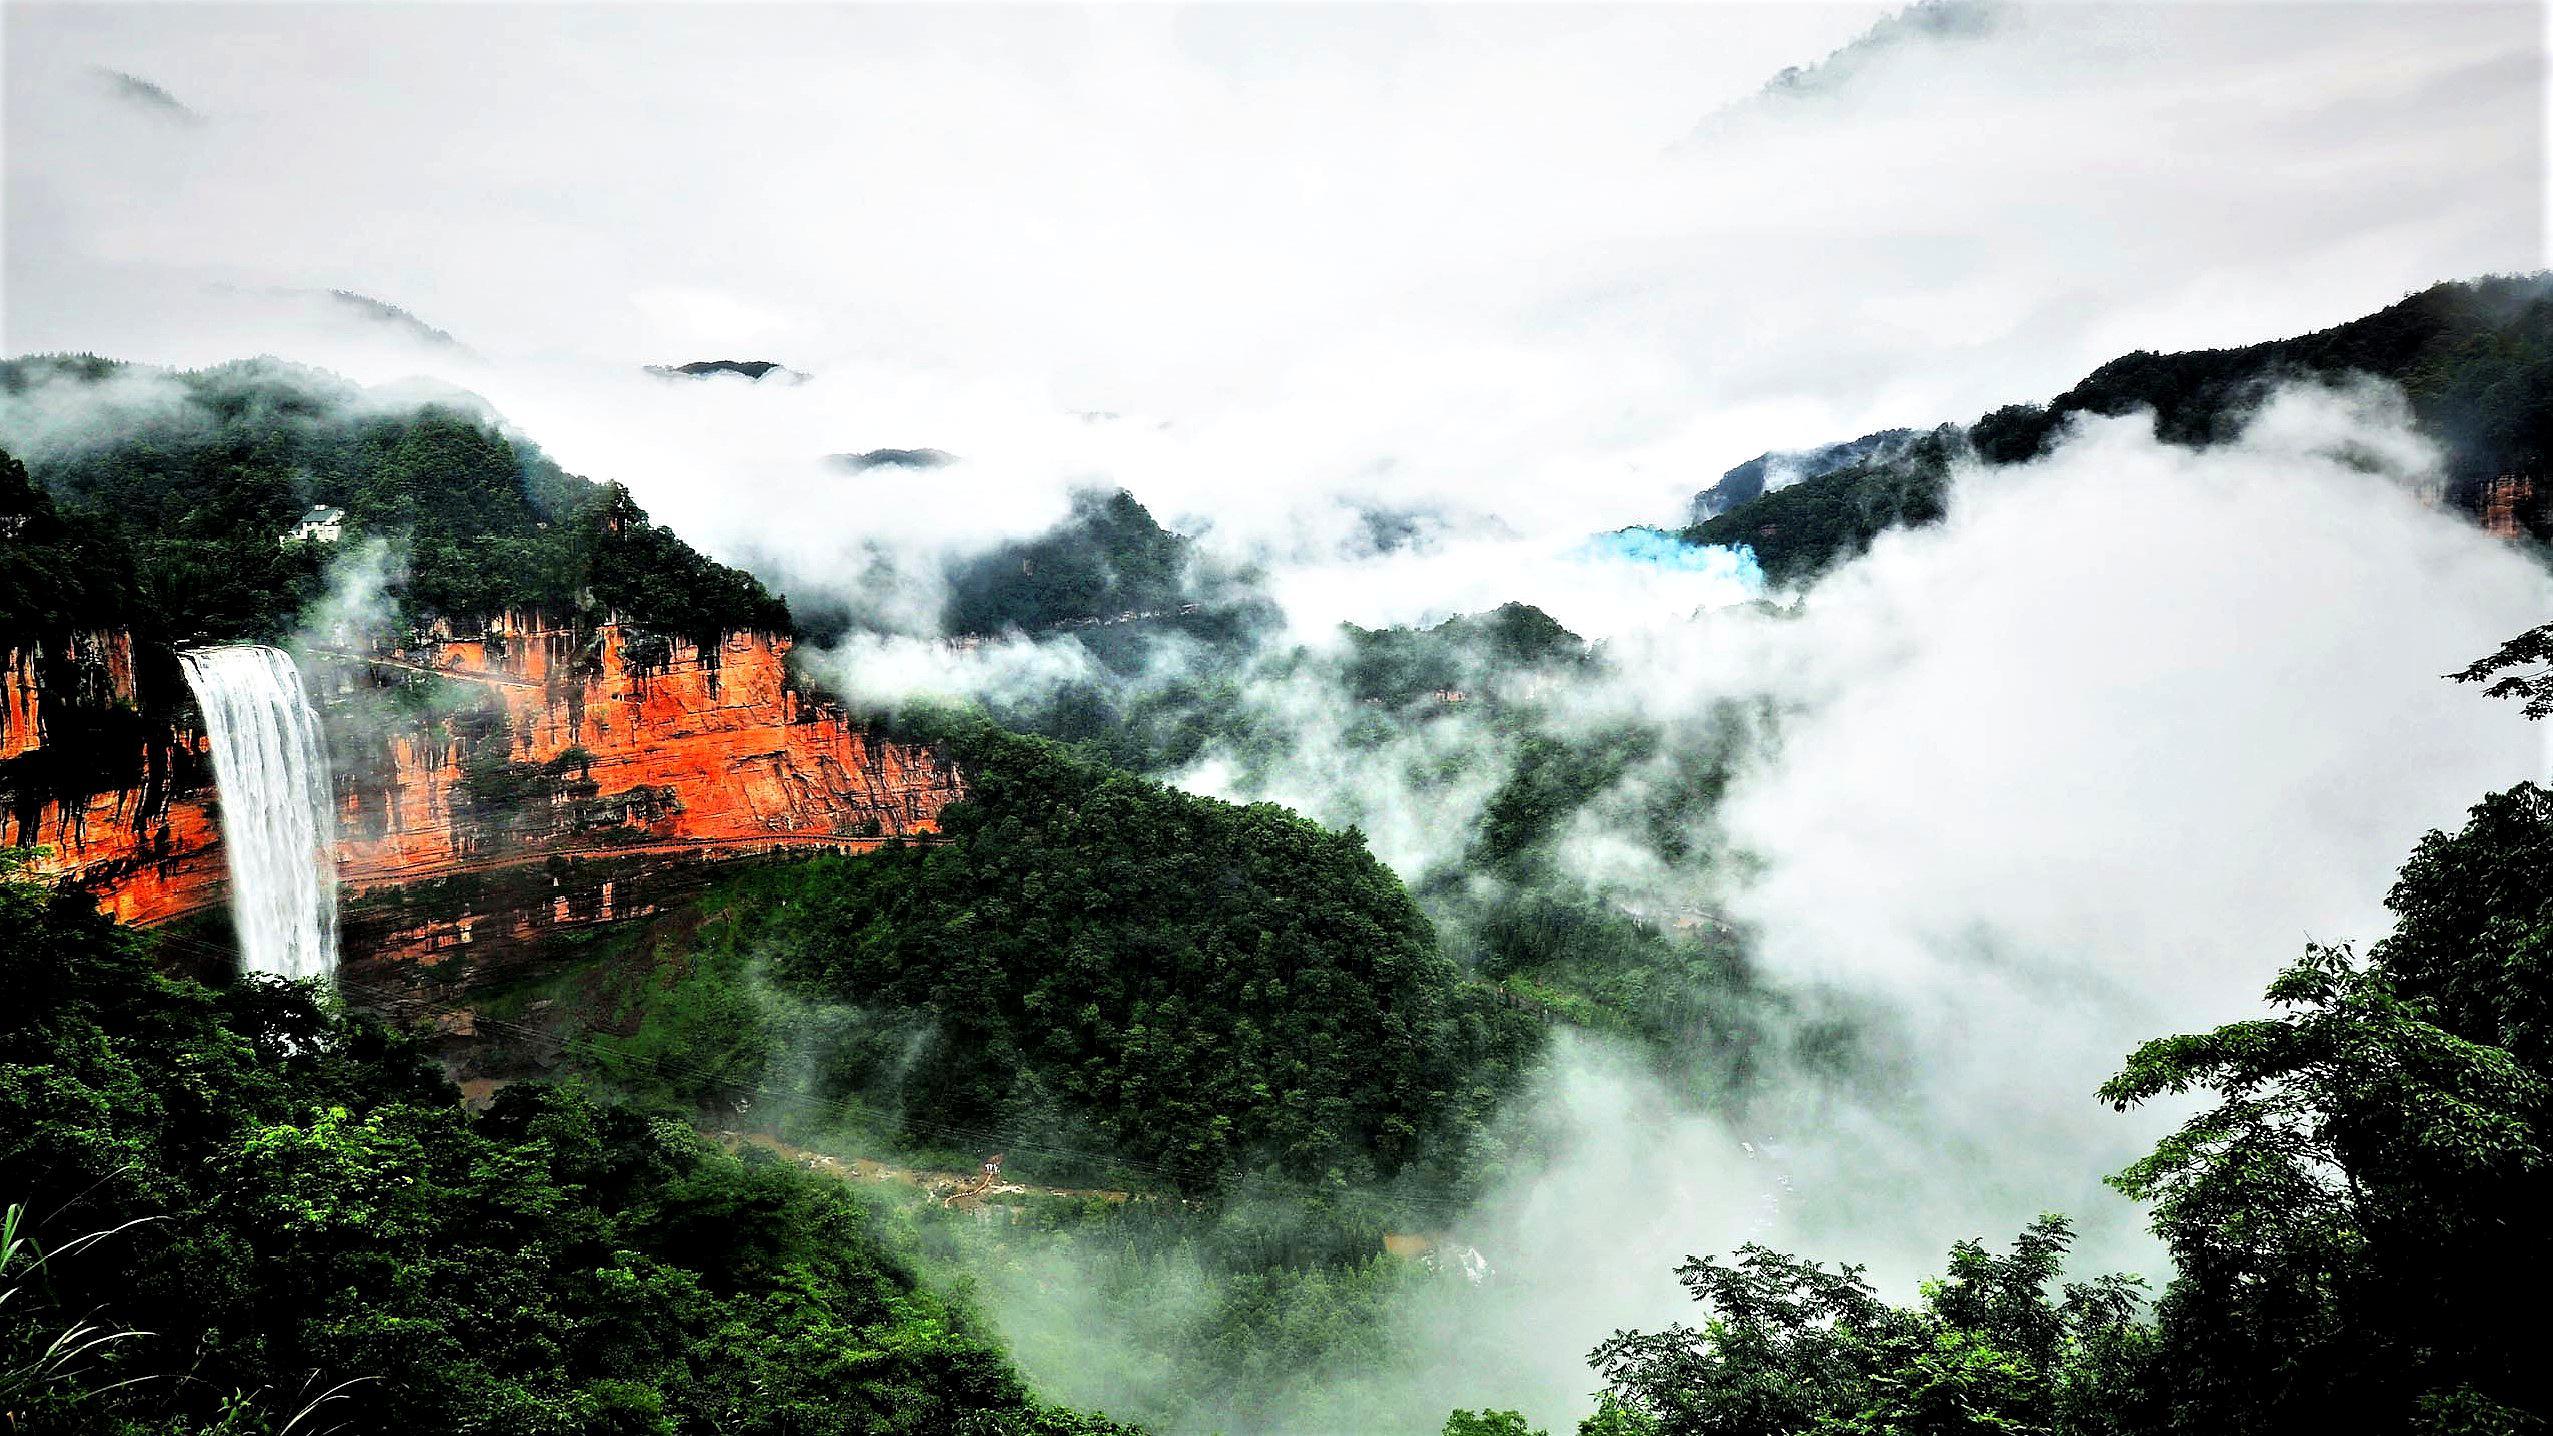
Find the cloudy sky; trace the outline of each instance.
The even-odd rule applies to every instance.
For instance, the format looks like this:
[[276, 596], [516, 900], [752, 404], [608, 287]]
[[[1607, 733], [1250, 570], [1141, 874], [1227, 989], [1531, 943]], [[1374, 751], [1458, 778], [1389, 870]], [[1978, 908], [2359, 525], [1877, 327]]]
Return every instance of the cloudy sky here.
[[[785, 541], [820, 568], [826, 524], [758, 536], [738, 490], [920, 531], [1042, 524], [1070, 482], [1105, 473], [1170, 513], [1262, 537], [1299, 532], [1322, 494], [1450, 504], [1531, 531], [1670, 518], [1716, 472], [1755, 453], [2049, 395], [2117, 352], [2243, 342], [2340, 321], [2436, 280], [2541, 263], [2540, 10], [2511, 6], [1958, 4], [1902, 18], [1877, 5], [1558, 7], [9, 6], [5, 349], [78, 349], [188, 365], [270, 350], [375, 380], [427, 372], [480, 391], [576, 470], [626, 479], [657, 512], [723, 550]], [[912, 512], [887, 515], [813, 466], [823, 452], [922, 444], [969, 459]], [[721, 357], [777, 359], [816, 377], [790, 390], [647, 381], [639, 365]], [[412, 325], [325, 296], [342, 288], [406, 310]]]

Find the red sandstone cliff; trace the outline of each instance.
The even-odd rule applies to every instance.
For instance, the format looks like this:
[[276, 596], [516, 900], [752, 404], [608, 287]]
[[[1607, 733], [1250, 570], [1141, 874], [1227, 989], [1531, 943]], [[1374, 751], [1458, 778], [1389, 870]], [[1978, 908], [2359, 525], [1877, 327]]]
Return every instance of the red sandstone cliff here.
[[2498, 537], [2513, 539], [2527, 537], [2536, 509], [2536, 481], [2532, 476], [2512, 473], [2499, 475], [2490, 481], [2485, 488], [2482, 521], [2486, 530]]
[[131, 638], [121, 631], [75, 633], [56, 651], [49, 645], [0, 649], [0, 763], [13, 759], [44, 745], [45, 707], [49, 684], [67, 682], [80, 692], [53, 697], [74, 697], [94, 704], [133, 703], [137, 697]]
[[107, 907], [126, 918], [202, 905], [201, 892], [220, 883], [223, 873], [213, 815], [207, 804], [176, 802], [173, 795], [201, 785], [205, 763], [198, 734], [172, 733], [144, 718], [132, 640], [127, 633], [77, 632], [63, 642], [14, 647], [0, 654], [0, 764], [10, 799], [0, 814], [0, 845], [47, 848], [38, 870], [81, 873], [97, 882]]
[[[940, 810], [963, 793], [957, 771], [936, 749], [884, 740], [788, 686], [785, 638], [736, 633], [712, 651], [607, 625], [581, 632], [511, 615], [478, 638], [438, 641], [399, 655], [338, 655], [313, 664], [337, 772], [340, 878], [353, 890], [541, 862], [555, 856], [741, 853], [788, 848], [858, 848], [937, 832]], [[222, 902], [226, 871], [198, 736], [179, 734], [176, 747], [197, 780], [152, 798], [146, 788], [115, 789], [39, 806], [10, 840], [51, 846], [42, 867], [79, 878], [119, 917], [148, 924]], [[386, 719], [382, 694], [407, 692], [423, 674], [440, 679], [424, 712]], [[7, 693], [10, 742], [20, 732], [21, 668], [12, 663]], [[33, 678], [22, 688], [32, 713]]]

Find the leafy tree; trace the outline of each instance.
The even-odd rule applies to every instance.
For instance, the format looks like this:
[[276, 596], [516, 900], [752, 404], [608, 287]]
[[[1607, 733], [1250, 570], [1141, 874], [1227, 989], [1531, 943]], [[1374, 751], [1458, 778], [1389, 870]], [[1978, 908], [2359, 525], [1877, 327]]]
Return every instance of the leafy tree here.
[[2477, 661], [2452, 676], [2459, 682], [2487, 684], [2484, 691], [2490, 697], [2520, 699], [2527, 719], [2542, 719], [2553, 715], [2553, 625], [2543, 625], [2511, 638], [2492, 654]]
[[2156, 1225], [2180, 1267], [2157, 1312], [2166, 1362], [2184, 1374], [2168, 1385], [2174, 1431], [2284, 1432], [2366, 1423], [2393, 1429], [2491, 1430], [2546, 1409], [2533, 1330], [2504, 1316], [2505, 1296], [2553, 1276], [2553, 1244], [2538, 1217], [2553, 1194], [2553, 1087], [2548, 1087], [2547, 952], [2553, 936], [2553, 797], [2527, 784], [2479, 804], [2463, 832], [2426, 838], [2387, 899], [2400, 923], [2364, 960], [2344, 948], [2315, 948], [2278, 978], [2268, 995], [2286, 1014], [2146, 1044], [2102, 1093], [2121, 1107], [2194, 1090], [2219, 1099], [2116, 1180], [2121, 1189], [2156, 1204]]
[[1686, 1262], [1678, 1278], [1712, 1314], [1702, 1327], [1619, 1333], [1592, 1355], [1616, 1405], [1597, 1415], [1667, 1436], [1776, 1433], [2026, 1432], [2097, 1429], [2116, 1372], [2136, 1351], [2136, 1285], [2116, 1277], [2070, 1285], [2051, 1297], [2072, 1233], [2063, 1218], [2047, 1215], [2026, 1228], [2004, 1255], [1967, 1240], [1954, 1247], [1946, 1274], [1925, 1284], [1920, 1307], [1899, 1309], [1881, 1301], [1855, 1266], [1828, 1268], [1748, 1243], [1730, 1264], [1708, 1256]]
[[271, 1431], [272, 1416], [332, 1393], [320, 1420], [351, 1430], [460, 1432], [1095, 1433], [1116, 1428], [1041, 1405], [1023, 1389], [965, 1312], [920, 1283], [895, 1231], [845, 1190], [772, 1161], [729, 1158], [681, 1125], [609, 1104], [573, 1087], [510, 1087], [478, 1117], [410, 1040], [316, 1002], [309, 991], [254, 978], [214, 989], [160, 974], [151, 944], [96, 915], [82, 896], [5, 881], [0, 897], [0, 1180], [39, 1216], [32, 1236], [108, 1231], [70, 1261], [49, 1260], [34, 1298], [0, 1304], [0, 1353], [14, 1359], [73, 1327], [138, 1334], [99, 1349], [80, 1379], [12, 1389], [21, 1428], [143, 1433]]
[[2133, 1285], [2110, 1277], [2048, 1297], [2067, 1239], [2062, 1222], [2043, 1218], [2003, 1257], [1964, 1242], [1917, 1309], [1882, 1304], [1857, 1274], [1747, 1247], [1732, 1266], [1704, 1257], [1680, 1273], [1714, 1315], [1702, 1329], [1616, 1336], [1595, 1354], [1616, 1396], [1669, 1431], [2037, 1431], [2291, 1434], [2345, 1429], [2489, 1434], [2542, 1430], [2548, 1405], [2535, 1323], [2512, 1319], [2509, 1298], [2553, 1277], [2553, 1242], [2539, 1216], [2553, 1198], [2553, 974], [2553, 794], [2524, 785], [2483, 800], [2460, 832], [2426, 837], [2387, 898], [2398, 926], [2363, 957], [2346, 948], [2313, 946], [2268, 989], [2276, 1014], [2144, 1044], [2100, 1093], [2118, 1108], [2204, 1094], [2208, 1103], [2113, 1183], [2152, 1208], [2176, 1272], [2141, 1325]]
[[946, 814], [944, 844], [775, 869], [768, 895], [737, 910], [734, 943], [767, 957], [786, 986], [823, 1005], [805, 1036], [826, 1054], [827, 1096], [907, 1113], [916, 1139], [952, 1125], [1023, 1145], [1112, 1153], [1189, 1190], [1211, 1190], [1262, 1169], [1339, 1190], [1392, 1179], [1422, 1160], [1457, 1165], [1465, 1139], [1510, 1087], [1537, 1034], [1533, 1024], [1464, 984], [1410, 898], [1353, 833], [1335, 834], [1269, 804], [1239, 808], [1175, 791], [1079, 758], [1056, 745], [977, 726], [953, 739], [973, 790]]

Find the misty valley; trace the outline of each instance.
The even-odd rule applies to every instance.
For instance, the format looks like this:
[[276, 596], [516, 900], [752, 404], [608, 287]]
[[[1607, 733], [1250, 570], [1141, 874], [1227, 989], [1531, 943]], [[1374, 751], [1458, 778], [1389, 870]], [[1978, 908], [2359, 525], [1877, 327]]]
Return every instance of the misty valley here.
[[1917, 4], [1865, 7], [1054, 9], [991, 12], [680, 6], [9, 8], [10, 187], [0, 391], [0, 1426], [26, 1433], [1412, 1433], [1416, 1436], [2524, 1435], [2553, 1419], [2527, 1284], [2553, 1265], [2553, 312], [2542, 255], [2539, 10]]

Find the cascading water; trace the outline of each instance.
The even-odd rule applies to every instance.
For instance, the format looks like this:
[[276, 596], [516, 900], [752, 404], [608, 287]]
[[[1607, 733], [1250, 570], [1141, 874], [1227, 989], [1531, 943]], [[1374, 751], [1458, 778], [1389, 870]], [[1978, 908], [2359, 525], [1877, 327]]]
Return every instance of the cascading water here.
[[317, 723], [291, 656], [270, 646], [240, 645], [183, 651], [179, 656], [205, 721], [219, 794], [220, 823], [230, 871], [233, 911], [246, 969], [289, 978], [329, 978], [335, 967], [337, 910], [331, 787]]

